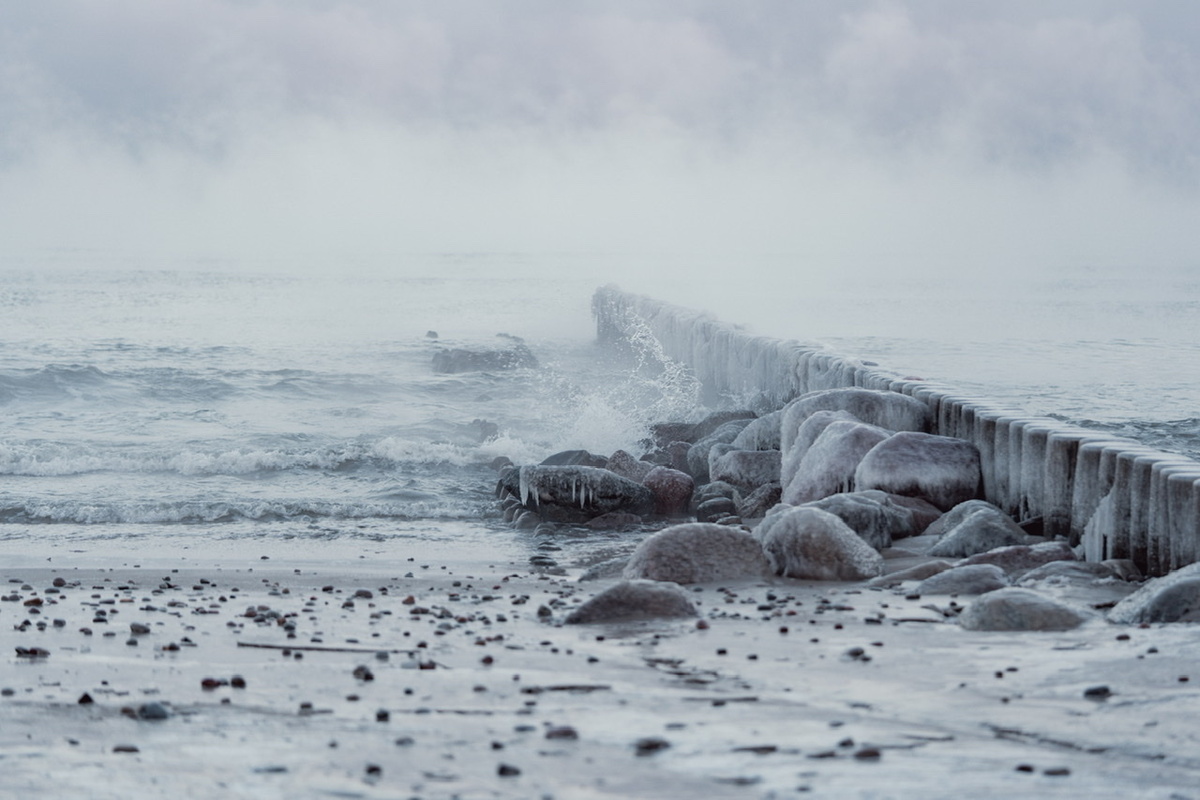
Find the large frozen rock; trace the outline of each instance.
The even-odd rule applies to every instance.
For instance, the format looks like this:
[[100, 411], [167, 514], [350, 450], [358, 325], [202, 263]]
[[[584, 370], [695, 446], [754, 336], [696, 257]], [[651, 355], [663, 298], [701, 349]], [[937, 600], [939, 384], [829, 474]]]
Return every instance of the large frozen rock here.
[[1076, 555], [1065, 542], [1055, 541], [1028, 545], [1018, 545], [1004, 546], [970, 556], [963, 560], [962, 564], [994, 564], [1010, 575], [1039, 567], [1054, 562], [1076, 562]]
[[912, 511], [893, 502], [892, 496], [879, 491], [834, 494], [806, 505], [835, 514], [866, 542], [878, 551], [891, 546], [893, 539], [917, 534]]
[[923, 497], [944, 511], [979, 495], [981, 483], [981, 464], [979, 449], [964, 440], [908, 431], [891, 436], [863, 457], [854, 476], [855, 485], [860, 489], [878, 489], [897, 494]]
[[627, 580], [609, 587], [585, 602], [566, 617], [565, 623], [572, 624], [607, 623], [659, 618], [693, 617], [698, 613], [687, 592], [674, 585], [646, 580]]
[[709, 452], [716, 444], [731, 444], [740, 432], [751, 422], [747, 419], [738, 419], [727, 422], [708, 435], [698, 441], [689, 448], [687, 458], [689, 471], [699, 484], [709, 482]]
[[735, 448], [741, 450], [780, 450], [780, 429], [782, 410], [777, 410], [754, 420], [741, 431], [732, 443]]
[[608, 459], [604, 468], [621, 476], [639, 483], [643, 483], [645, 476], [656, 466], [648, 462], [639, 460], [625, 450], [616, 450]]
[[1057, 601], [1027, 589], [1011, 587], [990, 592], [981, 596], [968, 606], [959, 616], [959, 625], [967, 630], [986, 631], [1064, 631], [1074, 629], [1090, 619], [1091, 615], [1084, 611]]
[[1123, 600], [1110, 610], [1108, 617], [1111, 621], [1124, 624], [1135, 623], [1200, 622], [1200, 561], [1182, 568], [1160, 578], [1153, 579]]
[[872, 390], [861, 388], [838, 388], [804, 394], [789, 403], [782, 409], [781, 422], [781, 443], [784, 450], [789, 449], [795, 439], [795, 433], [802, 422], [813, 413], [821, 411], [845, 411], [862, 421], [892, 431], [925, 431], [929, 429], [930, 417], [927, 406], [919, 400], [897, 392]]
[[749, 493], [737, 505], [738, 515], [745, 519], [763, 518], [769, 510], [779, 504], [781, 498], [782, 488], [779, 483], [769, 483], [760, 486]]
[[960, 515], [957, 507], [945, 516], [955, 515], [953, 522], [929, 552], [931, 556], [942, 558], [963, 558], [1005, 547], [1025, 544], [1026, 537], [1023, 531], [1004, 513], [990, 504], [981, 503], [967, 507]]
[[664, 516], [684, 515], [689, 510], [695, 486], [694, 479], [687, 473], [661, 466], [650, 470], [642, 480], [642, 484], [651, 491], [654, 501], [653, 513]]
[[873, 578], [882, 574], [884, 565], [882, 557], [835, 515], [813, 507], [798, 507], [770, 518], [771, 523], [760, 536], [763, 550], [776, 574], [802, 579], [849, 581]]
[[499, 480], [497, 493], [502, 498], [513, 495], [525, 509], [534, 512], [546, 521], [574, 522], [583, 521], [616, 511], [623, 511], [640, 515], [650, 514], [654, 508], [654, 499], [651, 490], [642, 485], [604, 469], [582, 466], [559, 466], [525, 465], [506, 468]]
[[[781, 456], [779, 450], [742, 450], [734, 449], [710, 459], [710, 478], [715, 481], [724, 481], [744, 490], [748, 493], [763, 485], [779, 482]], [[714, 447], [713, 454], [718, 451]]]
[[786, 445], [780, 443], [783, 454], [781, 466], [781, 484], [785, 486], [790, 483], [808, 450], [830, 424], [841, 421], [862, 422], [845, 411], [818, 411], [805, 418], [793, 432]]
[[891, 436], [889, 432], [876, 426], [848, 421], [831, 422], [806, 452], [790, 482], [784, 486], [782, 502], [798, 505], [842, 492], [854, 491], [856, 471], [865, 455]]
[[995, 565], [980, 564], [954, 567], [940, 572], [921, 581], [916, 588], [917, 593], [923, 595], [980, 595], [1006, 587], [1009, 582], [1003, 571]]
[[719, 580], [757, 578], [768, 574], [769, 566], [761, 546], [753, 536], [740, 529], [708, 523], [696, 522], [669, 527], [645, 539], [634, 551], [624, 573], [624, 578], [668, 581], [682, 584], [714, 582]]

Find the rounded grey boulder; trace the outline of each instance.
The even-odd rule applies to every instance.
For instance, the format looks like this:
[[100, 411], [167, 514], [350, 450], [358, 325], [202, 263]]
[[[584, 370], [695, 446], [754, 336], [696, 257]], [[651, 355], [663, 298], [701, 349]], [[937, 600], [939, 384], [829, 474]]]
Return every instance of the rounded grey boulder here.
[[980, 595], [1001, 589], [1010, 584], [1001, 567], [987, 564], [954, 567], [927, 578], [917, 585], [915, 592], [922, 595]]
[[645, 539], [634, 551], [624, 572], [624, 578], [674, 582], [681, 584], [704, 583], [727, 579], [761, 577], [769, 573], [769, 565], [760, 544], [754, 537], [742, 530], [711, 523], [695, 522], [669, 527]]
[[626, 580], [607, 588], [590, 599], [569, 614], [564, 621], [568, 624], [582, 624], [629, 621], [659, 618], [695, 617], [698, 613], [687, 592], [674, 585], [645, 580]]
[[965, 629], [979, 631], [1064, 631], [1074, 629], [1090, 619], [1090, 615], [1083, 611], [1059, 602], [1027, 589], [1009, 587], [990, 592], [979, 597], [959, 615], [959, 625]]

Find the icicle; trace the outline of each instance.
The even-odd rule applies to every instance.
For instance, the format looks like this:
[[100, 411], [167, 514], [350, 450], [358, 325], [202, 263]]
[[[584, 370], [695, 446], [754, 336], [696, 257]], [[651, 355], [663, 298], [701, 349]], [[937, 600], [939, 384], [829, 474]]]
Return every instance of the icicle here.
[[525, 505], [527, 502], [530, 489], [527, 474], [527, 467], [522, 465], [519, 469], [519, 488], [521, 504]]
[[578, 482], [576, 477], [572, 477], [571, 486], [572, 491], [571, 494], [571, 499], [572, 503], [575, 501], [576, 497], [577, 486]]

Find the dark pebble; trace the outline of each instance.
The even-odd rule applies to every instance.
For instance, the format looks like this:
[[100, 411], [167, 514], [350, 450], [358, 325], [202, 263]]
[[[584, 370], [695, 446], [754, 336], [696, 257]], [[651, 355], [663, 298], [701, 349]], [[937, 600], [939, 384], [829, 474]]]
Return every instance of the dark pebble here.
[[545, 739], [562, 740], [577, 740], [579, 737], [576, 729], [570, 726], [557, 726], [549, 728], [545, 735]]
[[502, 777], [509, 777], [516, 776], [521, 774], [521, 770], [515, 766], [501, 763], [497, 769], [497, 774]]
[[1061, 777], [1070, 776], [1070, 769], [1065, 767], [1055, 767], [1053, 768], [1049, 768], [1043, 771], [1043, 774], [1047, 776]]
[[647, 756], [668, 748], [671, 746], [667, 740], [661, 737], [645, 737], [638, 740], [635, 744], [635, 751], [638, 756]]
[[1104, 700], [1113, 695], [1112, 690], [1106, 685], [1096, 685], [1084, 690], [1083, 697], [1094, 700]]

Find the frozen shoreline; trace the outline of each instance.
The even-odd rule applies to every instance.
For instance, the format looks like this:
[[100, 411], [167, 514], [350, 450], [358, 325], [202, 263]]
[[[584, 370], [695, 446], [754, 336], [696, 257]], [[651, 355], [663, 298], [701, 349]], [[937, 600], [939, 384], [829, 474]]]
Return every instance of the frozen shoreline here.
[[[91, 552], [31, 551], [28, 543], [1, 545], [0, 592], [21, 597], [0, 604], [0, 647], [5, 663], [0, 701], [0, 753], [7, 791], [71, 796], [280, 797], [894, 797], [999, 796], [1194, 797], [1200, 774], [1194, 718], [1200, 710], [1200, 644], [1191, 625], [1124, 627], [1097, 621], [1067, 633], [972, 633], [924, 608], [950, 598], [906, 599], [904, 593], [782, 579], [702, 587], [694, 593], [706, 630], [693, 620], [616, 625], [558, 626], [568, 610], [606, 584], [532, 573], [526, 564], [442, 559], [418, 563], [387, 554], [376, 543], [322, 542], [281, 554], [279, 544], [237, 543], [204, 558], [97, 545]], [[155, 701], [169, 711], [166, 720], [135, 719], [121, 713]], [[659, 736], [671, 746], [639, 757], [636, 742]], [[246, 688], [201, 688], [203, 678], [226, 680], [242, 676]], [[1103, 683], [1114, 693], [1104, 702], [1084, 698], [1084, 690]], [[45, 658], [18, 657], [17, 647], [49, 650]], [[270, 614], [295, 623], [295, 639]], [[150, 634], [132, 635], [132, 622], [149, 625]], [[888, 565], [905, 564], [905, 552], [894, 551]], [[263, 623], [244, 614], [265, 605]], [[355, 667], [367, 667], [374, 679], [355, 678]], [[108, 623], [92, 622], [99, 609], [109, 610]], [[39, 615], [23, 602], [43, 598]], [[521, 772], [501, 777], [502, 763]]]

